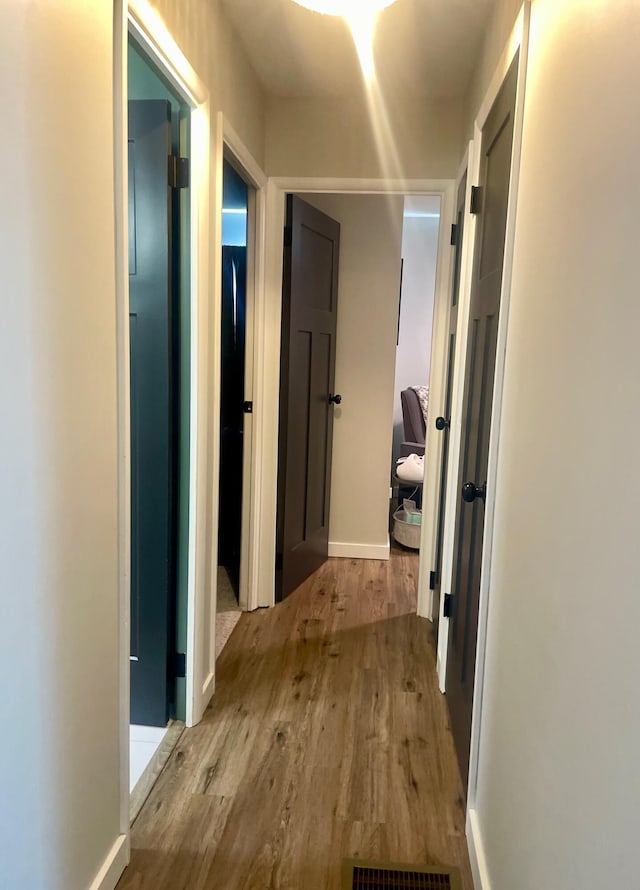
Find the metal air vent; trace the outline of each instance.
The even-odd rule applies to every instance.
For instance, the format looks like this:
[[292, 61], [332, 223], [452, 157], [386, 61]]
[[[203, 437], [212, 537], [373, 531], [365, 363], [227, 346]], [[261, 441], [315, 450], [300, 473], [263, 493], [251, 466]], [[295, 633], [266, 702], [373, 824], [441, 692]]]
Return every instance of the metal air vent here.
[[365, 862], [361, 860], [345, 860], [343, 870], [343, 890], [462, 890], [458, 869], [416, 865], [407, 865]]

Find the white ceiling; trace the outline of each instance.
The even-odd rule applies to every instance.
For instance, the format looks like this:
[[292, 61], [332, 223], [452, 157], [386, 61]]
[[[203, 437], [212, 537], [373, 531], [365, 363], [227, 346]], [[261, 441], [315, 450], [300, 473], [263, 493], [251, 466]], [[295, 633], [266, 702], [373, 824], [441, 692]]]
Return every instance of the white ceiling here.
[[[360, 92], [361, 76], [356, 52], [349, 29], [343, 20], [308, 11], [290, 0], [222, 0], [231, 21], [240, 38], [267, 93], [278, 97], [311, 97], [348, 96]], [[375, 43], [375, 57], [379, 81], [387, 93], [409, 93], [430, 98], [451, 98], [464, 95], [479, 51], [483, 32], [495, 0], [399, 0], [380, 14]]]

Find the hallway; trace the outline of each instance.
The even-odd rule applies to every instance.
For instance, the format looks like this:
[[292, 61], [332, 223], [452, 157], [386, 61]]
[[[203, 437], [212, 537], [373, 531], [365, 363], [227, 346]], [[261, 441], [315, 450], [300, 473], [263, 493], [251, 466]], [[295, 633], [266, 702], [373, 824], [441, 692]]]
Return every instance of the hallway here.
[[339, 890], [342, 858], [348, 857], [460, 866], [464, 890], [472, 889], [464, 832], [464, 807], [445, 701], [437, 689], [432, 625], [415, 616], [418, 555], [394, 548], [389, 562], [332, 559], [282, 604], [272, 610], [244, 614], [219, 660], [216, 693], [201, 725], [185, 732], [133, 828], [131, 864], [118, 885], [119, 890], [257, 890], [263, 888], [298, 890]]

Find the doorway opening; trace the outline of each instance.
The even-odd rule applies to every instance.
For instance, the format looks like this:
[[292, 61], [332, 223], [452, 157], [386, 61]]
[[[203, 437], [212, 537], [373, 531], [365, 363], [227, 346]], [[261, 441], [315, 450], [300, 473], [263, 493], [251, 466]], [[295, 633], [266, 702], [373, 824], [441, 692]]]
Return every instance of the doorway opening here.
[[130, 394], [131, 510], [130, 793], [141, 804], [151, 785], [168, 738], [174, 737], [186, 715], [185, 655], [187, 647], [189, 537], [191, 309], [190, 284], [190, 193], [189, 189], [190, 109], [138, 43], [129, 34], [127, 94], [128, 106], [129, 356]]
[[[322, 193], [312, 188], [280, 193], [286, 205], [280, 368], [278, 506], [276, 540], [276, 600], [286, 597], [329, 556], [363, 559], [388, 559], [391, 545], [389, 532], [390, 484], [399, 321], [399, 296], [402, 265], [405, 195], [347, 191], [335, 188]], [[440, 226], [441, 194], [424, 195], [424, 206], [407, 199], [407, 212], [417, 221], [428, 222], [431, 257], [431, 271], [417, 270], [415, 277], [424, 279], [415, 303], [423, 302], [422, 313], [427, 319], [418, 349], [419, 378], [411, 384], [428, 384], [437, 272], [441, 281], [448, 278]], [[339, 254], [338, 270], [332, 271], [331, 260]], [[306, 285], [314, 280], [314, 292]]]
[[440, 196], [405, 197], [403, 216], [402, 254], [395, 368], [392, 459], [391, 536], [404, 548], [419, 550], [421, 536], [425, 443], [429, 412], [429, 387], [441, 202]]
[[249, 227], [249, 186], [227, 156], [223, 156], [221, 325], [220, 338], [220, 458], [217, 591], [216, 652], [218, 656], [239, 618], [243, 547], [243, 506], [245, 499], [245, 418], [252, 410], [251, 402], [246, 399], [247, 355], [247, 259]]

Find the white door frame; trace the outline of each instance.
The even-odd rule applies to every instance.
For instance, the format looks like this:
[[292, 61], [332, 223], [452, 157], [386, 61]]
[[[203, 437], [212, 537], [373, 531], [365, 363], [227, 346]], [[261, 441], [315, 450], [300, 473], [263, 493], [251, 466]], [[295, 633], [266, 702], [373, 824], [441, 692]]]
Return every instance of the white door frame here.
[[[218, 113], [217, 170], [221, 183], [225, 147], [232, 156], [235, 167], [249, 186], [247, 226], [246, 349], [245, 380], [245, 400], [255, 402], [255, 394], [258, 390], [262, 364], [257, 353], [263, 324], [267, 177], [223, 113]], [[258, 519], [260, 515], [262, 490], [258, 472], [259, 462], [255, 457], [259, 452], [258, 426], [257, 421], [259, 414], [244, 414], [241, 555], [239, 603], [242, 610], [253, 610], [259, 607], [258, 561], [257, 557]], [[215, 410], [219, 411], [220, 377], [213, 388], [217, 394], [218, 404]], [[216, 355], [220, 354], [218, 339], [213, 350]]]
[[[313, 193], [367, 195], [433, 195], [441, 197], [441, 210], [436, 281], [430, 381], [430, 400], [434, 412], [443, 407], [446, 352], [443, 347], [448, 322], [450, 285], [453, 266], [448, 234], [455, 210], [455, 184], [453, 180], [399, 180], [280, 177], [268, 179], [267, 187], [267, 227], [263, 316], [258, 327], [256, 350], [261, 365], [256, 376], [256, 428], [255, 445], [258, 478], [262, 481], [257, 526], [259, 533], [257, 571], [259, 606], [272, 606], [275, 602], [275, 576], [279, 395], [282, 288], [282, 248], [285, 220], [285, 197], [287, 193]], [[418, 593], [418, 614], [431, 618], [432, 593], [429, 589], [428, 578], [434, 550], [438, 484], [441, 462], [441, 439], [434, 439], [435, 447], [427, 448], [421, 548], [421, 564]]]
[[464, 366], [466, 362], [466, 344], [468, 333], [471, 280], [477, 218], [466, 211], [470, 205], [471, 189], [479, 174], [479, 160], [476, 156], [475, 147], [476, 143], [472, 140], [469, 145], [459, 168], [456, 180], [456, 195], [463, 177], [467, 173], [464, 228], [458, 297], [458, 310], [454, 356], [447, 470], [441, 575], [437, 653], [437, 670], [440, 689], [444, 694], [448, 636], [448, 618], [444, 617], [444, 593], [450, 591], [453, 569], [457, 492], [462, 432], [462, 405], [464, 389]]
[[[525, 0], [475, 120], [473, 141], [469, 153], [469, 173], [467, 185], [467, 208], [471, 186], [478, 183], [481, 160], [482, 131], [512, 62], [518, 53], [518, 79], [509, 190], [500, 314], [497, 339], [496, 363], [488, 462], [487, 491], [481, 570], [479, 613], [467, 802], [467, 834], [475, 886], [489, 886], [484, 853], [478, 831], [475, 811], [485, 668], [495, 510], [495, 496], [500, 440], [500, 433], [514, 248], [519, 176], [521, 157], [530, 21], [530, 0]], [[477, 231], [475, 218], [468, 216], [463, 247], [463, 263], [457, 335], [451, 429], [452, 436], [447, 485], [442, 590], [450, 590], [453, 570], [455, 517], [458, 495], [459, 454], [462, 431], [462, 409], [473, 260]], [[440, 689], [446, 691], [446, 669], [449, 622], [443, 614], [444, 597], [441, 597], [438, 650], [438, 670]]]
[[127, 73], [127, 40], [130, 32], [191, 109], [191, 236], [190, 281], [191, 319], [189, 537], [188, 580], [188, 637], [186, 658], [187, 725], [198, 723], [213, 692], [215, 661], [215, 588], [211, 589], [209, 563], [210, 550], [207, 532], [211, 515], [208, 457], [209, 344], [207, 336], [211, 299], [209, 268], [209, 223], [210, 191], [209, 174], [210, 117], [208, 92], [147, 0], [115, 0], [114, 102], [118, 407], [119, 429], [118, 457], [119, 467], [119, 604], [120, 626], [119, 656], [120, 696], [120, 811], [121, 831], [129, 833], [130, 614], [130, 476], [129, 305], [128, 274]]

